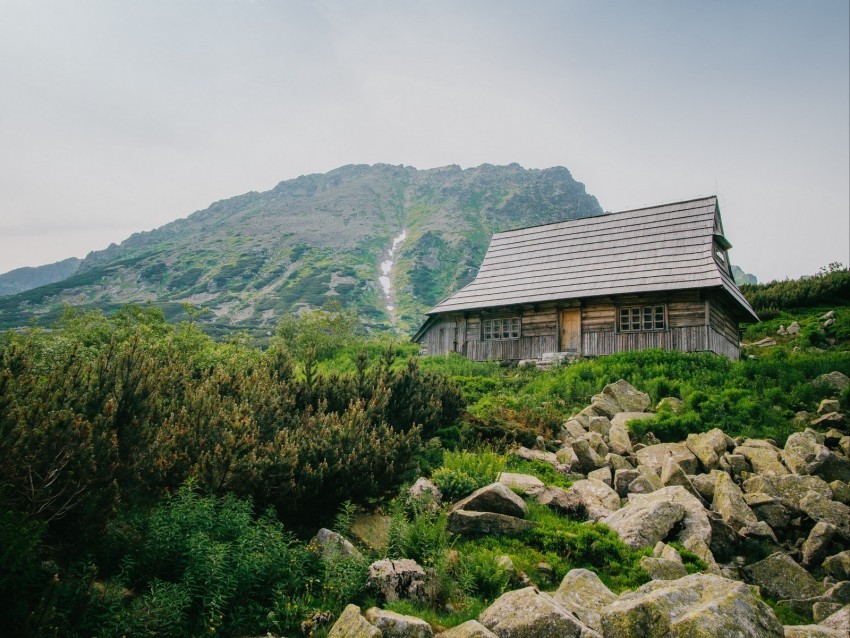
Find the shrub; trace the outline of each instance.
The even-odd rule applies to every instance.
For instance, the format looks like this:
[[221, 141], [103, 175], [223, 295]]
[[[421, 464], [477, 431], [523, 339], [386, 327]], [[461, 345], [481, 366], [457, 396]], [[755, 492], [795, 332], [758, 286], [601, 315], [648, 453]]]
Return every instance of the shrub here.
[[443, 467], [435, 471], [432, 477], [435, 483], [446, 497], [454, 500], [465, 495], [474, 490], [497, 481], [499, 475], [504, 469], [506, 460], [504, 456], [490, 450], [483, 450], [476, 452], [462, 451], [447, 451], [443, 458]]

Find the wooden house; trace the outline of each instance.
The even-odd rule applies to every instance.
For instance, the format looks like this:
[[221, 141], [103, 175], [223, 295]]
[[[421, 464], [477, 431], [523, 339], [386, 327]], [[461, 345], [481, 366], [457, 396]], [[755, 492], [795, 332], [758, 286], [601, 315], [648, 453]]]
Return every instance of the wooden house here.
[[728, 251], [731, 246], [724, 234], [716, 196], [688, 201], [495, 233], [475, 280], [427, 312], [428, 317], [414, 337], [424, 354], [460, 353], [474, 360], [538, 359], [549, 353], [594, 356], [652, 348], [685, 351], [710, 351], [736, 360], [739, 355], [739, 321], [759, 321], [757, 316], [735, 284], [731, 272]]

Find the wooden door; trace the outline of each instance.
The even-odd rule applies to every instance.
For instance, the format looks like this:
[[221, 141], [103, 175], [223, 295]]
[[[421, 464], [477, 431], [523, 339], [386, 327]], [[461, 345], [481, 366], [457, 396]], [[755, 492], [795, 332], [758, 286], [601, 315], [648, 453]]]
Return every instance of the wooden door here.
[[581, 310], [577, 308], [564, 310], [560, 311], [560, 351], [581, 354]]

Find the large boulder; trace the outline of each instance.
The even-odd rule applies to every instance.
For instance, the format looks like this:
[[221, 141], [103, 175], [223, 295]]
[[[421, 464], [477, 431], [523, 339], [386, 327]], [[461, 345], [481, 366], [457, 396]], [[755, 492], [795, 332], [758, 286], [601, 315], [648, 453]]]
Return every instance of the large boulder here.
[[802, 564], [807, 567], [820, 564], [826, 556], [831, 542], [837, 531], [834, 525], [820, 520], [812, 529], [801, 547], [802, 559]]
[[776, 498], [787, 508], [792, 512], [798, 513], [800, 501], [804, 498], [809, 491], [815, 491], [827, 499], [831, 499], [832, 493], [827, 483], [819, 477], [813, 476], [802, 476], [793, 474], [778, 476], [753, 476], [742, 483], [743, 492], [750, 493], [764, 493]]
[[441, 638], [498, 638], [488, 629], [476, 620], [470, 620], [466, 622], [449, 629], [437, 635]]
[[437, 503], [441, 502], [442, 494], [438, 487], [430, 480], [424, 477], [420, 477], [411, 487], [409, 490], [409, 494], [413, 499], [420, 500], [431, 500]]
[[712, 504], [712, 509], [720, 514], [723, 520], [737, 531], [744, 527], [754, 526], [759, 520], [746, 503], [741, 490], [726, 473], [719, 473], [717, 477], [714, 492], [714, 498]]
[[669, 456], [664, 462], [660, 479], [665, 486], [678, 486], [682, 487], [697, 498], [702, 498], [688, 477], [672, 456]]
[[832, 388], [837, 394], [846, 388], [850, 383], [850, 377], [839, 371], [832, 371], [832, 372], [819, 375], [814, 381], [814, 383], [822, 383]]
[[524, 494], [529, 497], [535, 497], [545, 490], [546, 486], [541, 480], [534, 476], [526, 474], [502, 472], [499, 476], [499, 483], [505, 486], [511, 491], [516, 490]]
[[849, 626], [850, 628], [850, 605], [846, 605], [839, 611], [831, 615], [819, 623], [822, 626], [846, 631]]
[[684, 443], [662, 443], [648, 446], [636, 452], [635, 455], [639, 464], [653, 471], [655, 474], [660, 476], [664, 462], [671, 455], [686, 474], [695, 474], [697, 470], [698, 464], [697, 458], [688, 448]]
[[829, 574], [834, 578], [838, 580], [850, 580], [850, 550], [845, 550], [824, 560], [822, 564], [825, 572]]
[[639, 391], [626, 381], [622, 379], [607, 385], [603, 388], [603, 394], [613, 398], [616, 403], [620, 408], [619, 412], [644, 412], [650, 405], [650, 399], [648, 394]]
[[480, 614], [479, 621], [500, 638], [551, 638], [556, 636], [560, 638], [601, 638], [600, 634], [593, 630], [549, 596], [532, 587], [527, 587], [503, 594], [489, 607]]
[[685, 443], [687, 447], [696, 457], [699, 461], [703, 469], [708, 472], [719, 468], [720, 458], [734, 444], [733, 440], [717, 427], [707, 432], [701, 433], [693, 433], [689, 434]]
[[600, 480], [590, 479], [575, 481], [569, 491], [576, 495], [585, 511], [588, 520], [595, 522], [608, 516], [620, 508], [621, 501], [619, 495], [610, 487]]
[[552, 594], [554, 600], [573, 613], [585, 624], [597, 630], [601, 630], [601, 612], [604, 607], [616, 600], [617, 596], [608, 589], [595, 573], [585, 569], [572, 569], [563, 579], [557, 591]]
[[783, 638], [847, 638], [848, 633], [846, 629], [832, 629], [819, 624], [817, 625], [790, 625], [784, 627], [785, 633]]
[[372, 563], [368, 569], [368, 586], [378, 594], [381, 599], [388, 602], [408, 598], [421, 598], [424, 594], [425, 580], [426, 576], [424, 570], [413, 559], [400, 559], [394, 560], [384, 559]]
[[850, 460], [844, 454], [833, 452], [823, 442], [825, 436], [810, 429], [802, 432], [793, 433], [787, 440], [783, 454], [783, 459], [788, 467], [798, 474], [811, 475], [818, 475], [828, 482], [838, 480], [844, 482], [850, 481]]
[[755, 473], [763, 475], [786, 475], [790, 473], [787, 467], [781, 462], [781, 450], [765, 441], [759, 440], [747, 439], [742, 446], [734, 448], [734, 454], [740, 455], [746, 458]]
[[577, 464], [571, 469], [585, 474], [604, 466], [604, 460], [590, 444], [588, 440], [584, 439], [579, 439], [573, 442], [571, 446], [577, 460]]
[[382, 638], [381, 631], [366, 620], [360, 613], [360, 608], [350, 603], [344, 610], [330, 630], [328, 634], [328, 638]]
[[449, 513], [447, 520], [447, 530], [453, 533], [467, 536], [490, 535], [514, 535], [523, 533], [533, 528], [533, 523], [524, 519], [508, 515], [490, 512], [481, 512], [461, 510], [456, 510]]
[[658, 557], [643, 556], [640, 561], [640, 567], [647, 572], [652, 580], [675, 580], [687, 576], [688, 574], [687, 570], [681, 561], [676, 561]]
[[684, 518], [686, 510], [681, 504], [673, 502], [665, 498], [651, 498], [661, 491], [657, 491], [647, 495], [633, 496], [624, 507], [600, 521], [616, 532], [625, 543], [634, 549], [639, 549], [645, 547], [652, 547], [659, 541], [665, 539], [674, 526]]
[[791, 558], [782, 552], [776, 552], [764, 559], [744, 568], [744, 572], [750, 582], [759, 586], [764, 594], [775, 599], [804, 598], [809, 598], [821, 595], [824, 591], [824, 586], [816, 581], [808, 572]]
[[632, 455], [633, 449], [627, 429], [625, 427], [612, 425], [608, 435], [609, 439], [608, 445], [611, 452], [622, 456]]
[[527, 506], [523, 499], [502, 483], [493, 483], [477, 490], [454, 505], [451, 510], [462, 510], [470, 512], [488, 512], [523, 518], [527, 515]]
[[844, 539], [850, 541], [850, 506], [830, 500], [818, 492], [812, 491], [807, 493], [799, 503], [799, 509], [815, 521], [822, 521], [833, 525]]
[[381, 632], [383, 638], [432, 638], [433, 632], [429, 624], [424, 620], [411, 616], [404, 615], [391, 611], [373, 607], [364, 612], [365, 618]]
[[774, 530], [778, 531], [784, 529], [789, 525], [791, 518], [791, 512], [782, 504], [780, 500], [768, 494], [756, 492], [757, 493], [744, 493], [744, 500], [759, 520], [767, 523]]
[[571, 490], [566, 490], [556, 486], [547, 486], [544, 491], [536, 496], [535, 499], [539, 504], [544, 505], [562, 514], [579, 518], [586, 518], [587, 514], [579, 495]]
[[605, 416], [611, 419], [618, 413], [623, 411], [615, 399], [609, 395], [602, 393], [593, 396], [591, 399], [591, 406], [596, 414], [600, 416]]
[[329, 560], [336, 557], [361, 557], [360, 552], [356, 549], [352, 543], [336, 532], [325, 528], [321, 528], [311, 541], [311, 545], [319, 548], [319, 552], [322, 560]]
[[605, 608], [602, 617], [603, 635], [609, 638], [783, 638], [783, 626], [768, 605], [757, 598], [745, 584], [718, 576], [706, 574], [694, 574], [672, 581], [651, 581], [633, 592], [624, 594], [616, 601]]

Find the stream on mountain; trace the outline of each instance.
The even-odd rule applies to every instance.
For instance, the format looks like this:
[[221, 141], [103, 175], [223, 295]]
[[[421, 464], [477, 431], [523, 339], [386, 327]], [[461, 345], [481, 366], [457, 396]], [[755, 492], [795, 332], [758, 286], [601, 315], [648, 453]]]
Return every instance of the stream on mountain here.
[[394, 297], [391, 274], [395, 263], [395, 255], [398, 248], [406, 238], [406, 229], [403, 229], [401, 233], [393, 239], [386, 259], [380, 263], [381, 274], [379, 277], [379, 281], [384, 293], [386, 299], [388, 312], [392, 321], [395, 322], [395, 307], [393, 303]]

